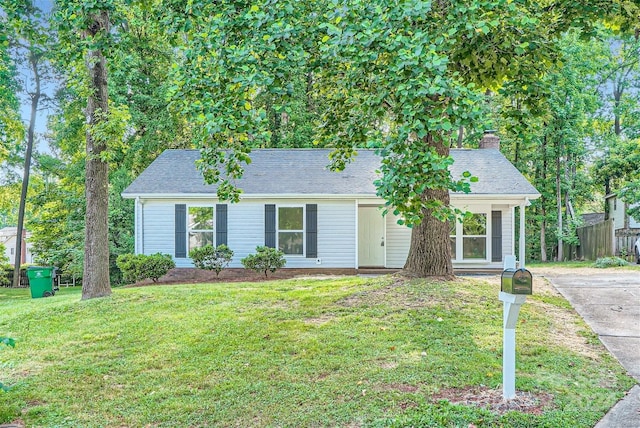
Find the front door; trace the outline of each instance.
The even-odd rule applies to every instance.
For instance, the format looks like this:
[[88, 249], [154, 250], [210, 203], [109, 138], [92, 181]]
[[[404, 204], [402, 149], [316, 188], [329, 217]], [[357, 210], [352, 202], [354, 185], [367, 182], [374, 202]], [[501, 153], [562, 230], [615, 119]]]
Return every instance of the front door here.
[[358, 263], [359, 267], [384, 267], [385, 256], [384, 219], [380, 210], [376, 207], [359, 207], [358, 212]]

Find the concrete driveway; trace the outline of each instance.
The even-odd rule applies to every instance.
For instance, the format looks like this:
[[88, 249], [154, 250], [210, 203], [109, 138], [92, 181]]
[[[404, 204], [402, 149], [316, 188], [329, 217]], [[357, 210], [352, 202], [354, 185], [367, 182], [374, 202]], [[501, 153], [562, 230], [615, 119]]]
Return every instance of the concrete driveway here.
[[[570, 303], [598, 336], [607, 349], [614, 355], [631, 376], [640, 382], [640, 271], [604, 269], [591, 269], [564, 271], [560, 269], [547, 269], [539, 271], [532, 269], [533, 275], [546, 277], [554, 286]], [[640, 427], [640, 386], [636, 385], [596, 426], [597, 428]]]

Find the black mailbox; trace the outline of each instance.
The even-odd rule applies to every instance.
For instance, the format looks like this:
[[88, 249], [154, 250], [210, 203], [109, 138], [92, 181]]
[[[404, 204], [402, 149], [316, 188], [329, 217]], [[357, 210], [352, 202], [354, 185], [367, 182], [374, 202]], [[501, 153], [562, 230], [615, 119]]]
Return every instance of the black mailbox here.
[[527, 269], [507, 269], [503, 271], [501, 278], [501, 291], [512, 294], [525, 295], [532, 295], [532, 275]]

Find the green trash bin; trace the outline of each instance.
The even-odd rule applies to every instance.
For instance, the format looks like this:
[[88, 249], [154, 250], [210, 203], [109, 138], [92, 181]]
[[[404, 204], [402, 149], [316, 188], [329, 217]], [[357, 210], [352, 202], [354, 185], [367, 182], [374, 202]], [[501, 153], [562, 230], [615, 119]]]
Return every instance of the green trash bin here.
[[27, 274], [32, 298], [39, 298], [53, 296], [55, 292], [53, 289], [54, 272], [55, 268], [53, 267], [31, 266], [27, 268]]

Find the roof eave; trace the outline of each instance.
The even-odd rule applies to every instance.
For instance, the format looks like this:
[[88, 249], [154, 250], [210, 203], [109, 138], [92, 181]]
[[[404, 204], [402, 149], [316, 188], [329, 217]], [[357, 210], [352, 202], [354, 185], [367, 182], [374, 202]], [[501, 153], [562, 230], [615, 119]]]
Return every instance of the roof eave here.
[[[252, 194], [243, 194], [239, 195], [241, 199], [301, 199], [305, 198], [312, 199], [380, 199], [377, 195], [368, 193], [356, 194]], [[145, 199], [190, 199], [188, 198], [201, 199], [205, 198], [212, 199], [219, 199], [215, 193], [168, 193], [164, 194], [158, 193], [122, 193], [121, 196], [125, 199], [134, 199], [138, 198]], [[541, 195], [537, 193], [525, 194], [496, 194], [450, 193], [451, 197], [458, 198], [481, 200], [512, 199], [526, 199], [533, 200], [539, 198]]]

